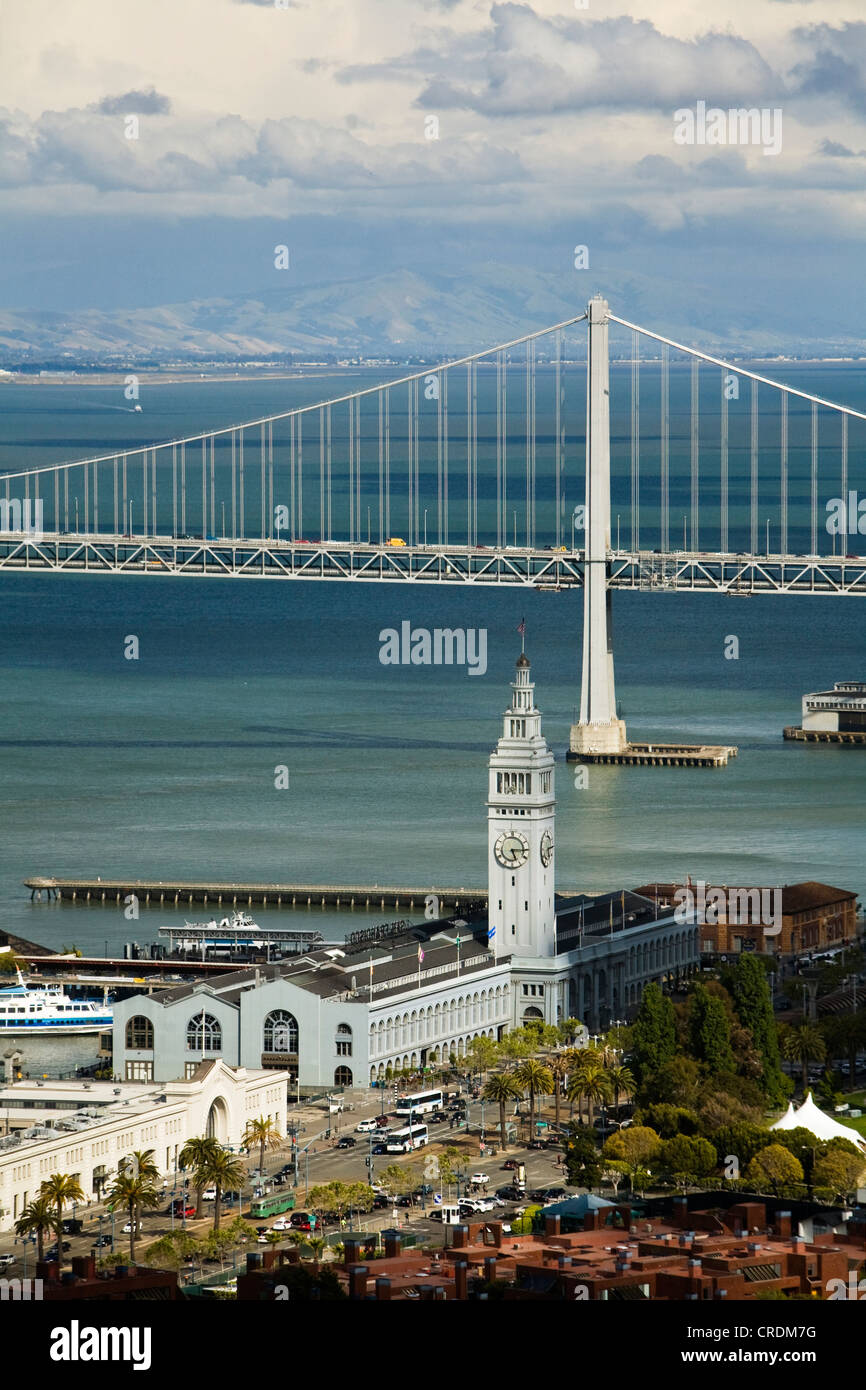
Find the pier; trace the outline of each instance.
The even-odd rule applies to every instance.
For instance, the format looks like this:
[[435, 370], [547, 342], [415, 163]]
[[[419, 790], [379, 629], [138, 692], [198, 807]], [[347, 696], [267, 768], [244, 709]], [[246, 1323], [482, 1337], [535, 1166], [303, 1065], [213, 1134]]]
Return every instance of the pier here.
[[853, 744], [866, 745], [866, 730], [860, 731], [821, 729], [806, 729], [794, 726], [786, 726], [783, 730], [783, 739], [788, 740], [818, 743]]
[[653, 766], [692, 766], [713, 767], [726, 766], [730, 758], [738, 756], [738, 747], [731, 745], [699, 745], [644, 743], [629, 743], [620, 751], [582, 751], [578, 754], [569, 750], [567, 760], [573, 762], [605, 764]]
[[390, 885], [363, 885], [267, 883], [156, 881], [34, 876], [24, 881], [34, 900], [50, 899], [119, 904], [134, 896], [140, 906], [158, 907], [200, 904], [207, 906], [302, 908], [311, 907], [366, 910], [425, 911], [429, 897], [438, 900], [437, 915], [487, 906], [487, 890], [482, 888], [412, 887]]

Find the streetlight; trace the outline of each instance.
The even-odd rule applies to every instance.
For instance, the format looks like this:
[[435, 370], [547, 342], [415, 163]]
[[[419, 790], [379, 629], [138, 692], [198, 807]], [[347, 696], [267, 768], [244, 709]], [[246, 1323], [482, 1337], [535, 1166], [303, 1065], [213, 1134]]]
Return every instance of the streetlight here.
[[[226, 534], [225, 523], [225, 501], [221, 502], [222, 522], [221, 535], [224, 540]], [[279, 522], [277, 527], [278, 533], [277, 539], [279, 540]]]
[[77, 496], [74, 500], [75, 510], [75, 529], [77, 533], [79, 529], [79, 508], [78, 499]]
[[515, 549], [517, 545], [517, 513], [515, 509], [513, 512], [513, 542]]
[[687, 517], [684, 515], [682, 519], [683, 521], [683, 551], [685, 552], [687, 549]]
[[620, 549], [620, 514], [617, 514], [616, 518], [617, 528], [617, 551], [621, 550]]
[[770, 520], [769, 517], [766, 521], [766, 553], [768, 557], [770, 553]]
[[371, 510], [370, 506], [367, 506], [367, 544], [369, 545], [371, 541]]
[[427, 521], [428, 509], [424, 508], [424, 547], [427, 548]]

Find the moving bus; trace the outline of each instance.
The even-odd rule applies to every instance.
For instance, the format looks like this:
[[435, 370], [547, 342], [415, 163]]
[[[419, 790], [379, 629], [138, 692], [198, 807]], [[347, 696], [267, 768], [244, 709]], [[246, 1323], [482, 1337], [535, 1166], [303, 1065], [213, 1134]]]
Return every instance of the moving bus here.
[[428, 1143], [428, 1129], [426, 1125], [407, 1127], [392, 1131], [386, 1135], [386, 1152], [408, 1152], [412, 1149], [416, 1149]]
[[294, 1209], [295, 1203], [295, 1197], [293, 1192], [277, 1193], [254, 1199], [251, 1203], [249, 1216], [253, 1219], [260, 1218], [268, 1218]]
[[399, 1096], [396, 1105], [397, 1115], [410, 1117], [434, 1111], [442, 1108], [444, 1103], [444, 1096], [441, 1089], [437, 1089]]

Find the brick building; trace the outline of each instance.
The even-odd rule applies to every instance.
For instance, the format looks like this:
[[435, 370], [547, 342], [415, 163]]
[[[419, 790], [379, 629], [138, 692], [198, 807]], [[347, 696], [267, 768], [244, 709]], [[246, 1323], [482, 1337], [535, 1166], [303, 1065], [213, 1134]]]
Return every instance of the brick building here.
[[[784, 961], [854, 943], [858, 930], [858, 901], [856, 893], [814, 881], [809, 881], [776, 888], [748, 888], [712, 884], [724, 893], [724, 904], [716, 907], [717, 922], [706, 918], [714, 914], [701, 909], [705, 899], [712, 906], [708, 884], [702, 897], [697, 883], [687, 880], [686, 885], [674, 883], [655, 883], [642, 886], [636, 892], [653, 900], [661, 911], [684, 900], [676, 895], [688, 886], [694, 895], [701, 956], [735, 955], [745, 951], [772, 954]], [[777, 934], [766, 933], [768, 903], [772, 912], [778, 911], [779, 899], [775, 895], [781, 895], [781, 929]], [[771, 925], [779, 925], [777, 918]]]

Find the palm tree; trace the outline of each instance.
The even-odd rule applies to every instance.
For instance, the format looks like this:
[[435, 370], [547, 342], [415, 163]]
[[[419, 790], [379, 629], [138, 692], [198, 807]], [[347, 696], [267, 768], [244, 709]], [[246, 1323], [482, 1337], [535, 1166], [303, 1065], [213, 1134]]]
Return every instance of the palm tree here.
[[140, 1213], [146, 1209], [152, 1209], [159, 1205], [162, 1199], [161, 1191], [156, 1186], [155, 1178], [147, 1172], [140, 1170], [136, 1173], [129, 1169], [124, 1170], [121, 1164], [108, 1194], [108, 1199], [111, 1203], [123, 1206], [127, 1212], [130, 1226], [129, 1239], [130, 1264], [135, 1265], [135, 1243]]
[[614, 1095], [614, 1105], [618, 1110], [620, 1094], [628, 1099], [634, 1094], [635, 1086], [635, 1079], [633, 1074], [627, 1066], [615, 1065], [608, 1069], [608, 1079]]
[[54, 1229], [56, 1220], [56, 1211], [53, 1203], [46, 1193], [33, 1198], [24, 1209], [14, 1228], [18, 1235], [28, 1235], [35, 1232], [37, 1240], [37, 1261], [42, 1262], [44, 1255], [44, 1234]]
[[77, 1177], [66, 1174], [56, 1173], [41, 1183], [40, 1192], [55, 1209], [55, 1224], [58, 1252], [58, 1263], [62, 1265], [62, 1214], [64, 1205], [84, 1200], [84, 1194]]
[[306, 1243], [311, 1252], [313, 1261], [319, 1264], [322, 1252], [326, 1245], [326, 1240], [322, 1237], [310, 1236]]
[[804, 1094], [808, 1087], [808, 1064], [812, 1061], [824, 1061], [827, 1054], [826, 1044], [818, 1028], [806, 1019], [797, 1025], [787, 1027], [781, 1031], [780, 1042], [780, 1050], [785, 1060], [802, 1063], [802, 1087]]
[[549, 1068], [535, 1058], [528, 1058], [516, 1069], [515, 1078], [524, 1090], [528, 1092], [529, 1098], [529, 1110], [530, 1134], [534, 1133], [535, 1096], [551, 1094], [554, 1084], [553, 1076]]
[[579, 1115], [581, 1102], [586, 1100], [588, 1109], [588, 1123], [592, 1127], [594, 1116], [594, 1107], [596, 1103], [602, 1103], [610, 1098], [611, 1090], [609, 1075], [595, 1058], [591, 1057], [577, 1070], [573, 1073], [568, 1086], [567, 1094], [569, 1101], [578, 1101]]
[[499, 1105], [500, 1118], [500, 1152], [504, 1151], [505, 1147], [506, 1106], [508, 1102], [519, 1098], [522, 1094], [522, 1089], [511, 1072], [501, 1072], [491, 1076], [485, 1086], [483, 1093], [485, 1100], [491, 1101]]
[[219, 1232], [222, 1196], [225, 1191], [242, 1188], [246, 1180], [246, 1172], [242, 1162], [226, 1150], [218, 1146], [196, 1174], [196, 1181], [201, 1177], [205, 1183], [214, 1187], [215, 1193], [213, 1232]]
[[548, 1065], [554, 1084], [553, 1088], [555, 1112], [555, 1123], [557, 1134], [559, 1133], [560, 1125], [561, 1097], [562, 1084], [568, 1076], [571, 1069], [567, 1054], [559, 1053], [551, 1058]]
[[192, 1169], [196, 1193], [196, 1219], [201, 1218], [202, 1193], [207, 1181], [202, 1176], [208, 1160], [219, 1147], [217, 1140], [209, 1136], [191, 1138], [184, 1144], [179, 1156], [179, 1162], [182, 1169]]
[[242, 1145], [247, 1151], [258, 1143], [259, 1147], [259, 1171], [261, 1176], [263, 1170], [265, 1149], [272, 1149], [280, 1146], [281, 1140], [280, 1132], [273, 1118], [260, 1116], [256, 1119], [248, 1120], [246, 1126], [242, 1140]]

